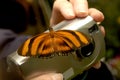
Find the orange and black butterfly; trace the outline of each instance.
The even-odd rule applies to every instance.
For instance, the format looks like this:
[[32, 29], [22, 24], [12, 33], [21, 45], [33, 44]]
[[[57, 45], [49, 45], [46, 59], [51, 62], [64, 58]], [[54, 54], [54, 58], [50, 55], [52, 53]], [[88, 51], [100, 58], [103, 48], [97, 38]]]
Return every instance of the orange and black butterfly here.
[[51, 27], [49, 31], [50, 32], [43, 33], [33, 37], [25, 41], [23, 45], [18, 49], [18, 54], [24, 56], [48, 56], [56, 53], [61, 54], [66, 54], [77, 49], [90, 43], [90, 39], [89, 39], [82, 33], [78, 31], [66, 30], [62, 30], [54, 31]]

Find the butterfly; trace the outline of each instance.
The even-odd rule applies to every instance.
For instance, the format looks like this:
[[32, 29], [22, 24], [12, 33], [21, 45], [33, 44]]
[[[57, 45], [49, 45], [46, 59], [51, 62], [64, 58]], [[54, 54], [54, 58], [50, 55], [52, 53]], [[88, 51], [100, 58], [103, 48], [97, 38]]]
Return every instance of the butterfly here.
[[22, 56], [49, 56], [56, 53], [59, 54], [68, 54], [70, 52], [74, 51], [79, 48], [83, 46], [88, 45], [90, 42], [90, 40], [86, 35], [79, 31], [67, 30], [60, 30], [54, 31], [52, 27], [51, 29], [50, 27], [49, 32], [45, 32], [32, 37], [25, 41], [22, 45], [18, 50], [18, 54]]

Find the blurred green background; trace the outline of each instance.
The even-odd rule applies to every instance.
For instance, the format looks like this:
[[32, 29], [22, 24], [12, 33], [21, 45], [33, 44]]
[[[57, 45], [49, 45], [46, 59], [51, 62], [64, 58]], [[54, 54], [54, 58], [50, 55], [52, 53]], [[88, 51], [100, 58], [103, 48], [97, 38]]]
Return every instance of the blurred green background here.
[[106, 42], [107, 54], [106, 56], [108, 59], [114, 57], [112, 56], [116, 56], [119, 52], [120, 44], [120, 40], [119, 42], [120, 38], [120, 34], [119, 36], [120, 32], [119, 34], [120, 30], [120, 1], [118, 0], [111, 1], [109, 0], [89, 0], [90, 7], [94, 7], [101, 11], [101, 13], [102, 11], [105, 17], [105, 20], [101, 23], [105, 28], [106, 34], [105, 38]]
[[103, 12], [103, 13], [105, 17], [105, 20], [100, 24], [103, 25], [105, 28], [106, 34], [105, 38], [106, 44], [106, 62], [108, 65], [111, 71], [116, 78], [118, 80], [120, 80], [120, 34], [119, 36], [120, 32], [120, 0], [113, 0], [115, 1], [107, 0], [89, 0], [89, 7], [93, 7], [96, 8], [102, 12]]

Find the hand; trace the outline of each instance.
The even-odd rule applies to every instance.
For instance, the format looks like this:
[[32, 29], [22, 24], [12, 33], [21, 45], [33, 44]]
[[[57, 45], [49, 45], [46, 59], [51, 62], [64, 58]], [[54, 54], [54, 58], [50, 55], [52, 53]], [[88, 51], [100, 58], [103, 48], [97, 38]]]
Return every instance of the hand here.
[[[50, 25], [52, 26], [58, 23], [63, 20], [68, 19], [72, 19], [77, 17], [82, 18], [83, 18], [89, 15], [89, 16], [93, 17], [93, 19], [97, 22], [102, 22], [104, 20], [104, 16], [103, 13], [98, 10], [94, 8], [90, 8], [89, 9], [87, 0], [68, 0], [70, 1], [66, 0], [57, 0], [54, 2], [52, 14], [50, 21]], [[97, 62], [93, 67], [97, 69], [100, 68], [101, 64], [100, 62]], [[105, 35], [105, 31], [103, 27], [101, 27], [101, 29], [104, 35]]]
[[29, 78], [32, 76], [28, 76], [30, 77], [26, 79], [24, 80], [63, 80], [63, 75], [59, 73], [46, 73], [44, 74], [40, 74], [42, 75], [37, 74], [39, 75], [31, 78]]
[[66, 0], [57, 0], [54, 2], [52, 14], [50, 22], [51, 27], [52, 26], [58, 23], [63, 20], [68, 19], [72, 19], [77, 17], [82, 18], [83, 18], [89, 15], [92, 16], [95, 21], [100, 22], [104, 20], [104, 15], [98, 10], [94, 8], [88, 8], [88, 4], [87, 0], [68, 0], [70, 1]]

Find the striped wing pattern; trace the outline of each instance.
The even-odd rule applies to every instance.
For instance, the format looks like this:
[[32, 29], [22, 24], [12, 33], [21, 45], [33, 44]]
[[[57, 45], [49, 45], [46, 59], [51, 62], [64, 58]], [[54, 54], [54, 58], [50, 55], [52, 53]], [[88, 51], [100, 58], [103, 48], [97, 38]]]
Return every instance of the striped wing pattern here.
[[89, 39], [82, 33], [78, 31], [66, 30], [59, 30], [57, 31], [52, 31], [45, 33], [40, 34], [31, 38], [30, 38], [24, 42], [24, 43], [18, 50], [18, 54], [24, 56], [46, 56], [56, 53], [62, 53], [60, 54], [64, 53], [67, 54], [67, 53], [75, 50], [85, 45], [89, 44], [90, 40], [91, 39]]

